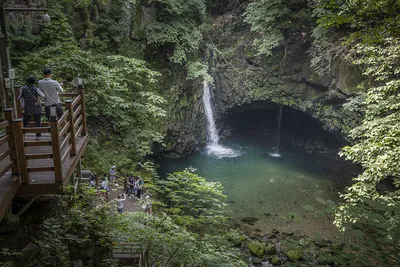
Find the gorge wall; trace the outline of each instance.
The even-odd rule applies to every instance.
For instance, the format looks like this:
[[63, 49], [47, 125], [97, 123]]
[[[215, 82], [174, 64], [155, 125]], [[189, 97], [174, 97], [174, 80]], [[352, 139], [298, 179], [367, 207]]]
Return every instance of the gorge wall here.
[[[213, 29], [205, 40], [204, 57], [208, 63], [214, 81], [213, 92], [213, 101], [217, 125], [223, 125], [223, 119], [231, 110], [243, 106], [250, 107], [275, 107], [271, 103], [289, 106], [308, 114], [322, 122], [323, 128], [344, 138], [346, 132], [358, 124], [362, 114], [351, 109], [351, 104], [345, 104], [358, 97], [362, 80], [358, 70], [333, 57], [331, 62], [330, 72], [323, 76], [319, 76], [311, 67], [309, 51], [311, 45], [310, 32], [295, 32], [286, 38], [285, 45], [276, 49], [271, 57], [258, 56], [252, 43], [253, 37], [248, 28], [237, 16], [227, 13], [214, 19]], [[168, 126], [166, 156], [177, 157], [192, 152], [205, 142], [205, 126], [204, 109], [201, 101], [202, 89], [202, 82], [180, 85], [180, 97], [175, 99], [169, 99], [171, 106]]]

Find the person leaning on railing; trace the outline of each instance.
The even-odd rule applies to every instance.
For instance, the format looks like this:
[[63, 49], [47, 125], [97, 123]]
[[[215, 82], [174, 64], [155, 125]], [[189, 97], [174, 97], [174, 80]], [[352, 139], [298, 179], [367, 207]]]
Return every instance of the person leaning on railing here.
[[60, 84], [56, 81], [52, 79], [52, 71], [50, 68], [46, 68], [43, 70], [44, 78], [38, 82], [39, 89], [44, 93], [45, 97], [44, 101], [45, 103], [45, 109], [46, 115], [48, 120], [50, 120], [50, 107], [56, 107], [57, 115], [58, 120], [62, 117], [63, 113], [63, 112], [58, 92], [63, 92], [63, 90]]
[[[24, 106], [23, 124], [25, 128], [28, 126], [31, 116], [34, 116], [35, 122], [36, 127], [41, 127], [41, 113], [42, 111], [39, 96], [43, 98], [46, 96], [35, 86], [37, 79], [33, 76], [29, 76], [27, 79], [27, 84], [22, 87], [20, 95], [18, 98], [23, 98]], [[41, 134], [39, 131], [36, 135], [36, 140], [40, 140]]]

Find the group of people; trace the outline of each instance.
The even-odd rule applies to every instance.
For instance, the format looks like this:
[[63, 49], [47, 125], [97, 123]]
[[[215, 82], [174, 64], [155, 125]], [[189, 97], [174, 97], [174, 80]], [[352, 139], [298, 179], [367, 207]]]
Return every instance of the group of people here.
[[[48, 120], [50, 120], [50, 111], [51, 107], [56, 107], [57, 119], [63, 116], [63, 112], [60, 100], [58, 93], [63, 91], [62, 84], [52, 79], [52, 70], [49, 68], [45, 68], [43, 71], [44, 79], [37, 81], [36, 76], [29, 76], [26, 81], [26, 85], [21, 88], [20, 96], [17, 98], [23, 100], [23, 110], [24, 108], [23, 123], [24, 127], [27, 127], [30, 119], [33, 115], [36, 127], [41, 127], [41, 116], [42, 110], [40, 98], [44, 99], [45, 111]], [[40, 140], [42, 134], [38, 132], [36, 135], [36, 140]], [[38, 87], [34, 86], [37, 82]]]
[[125, 190], [126, 196], [127, 194], [130, 199], [132, 196], [139, 198], [141, 198], [143, 194], [144, 183], [143, 179], [139, 176], [134, 176], [136, 177], [130, 176], [126, 181], [125, 188]]
[[[126, 199], [126, 197], [131, 198], [133, 197], [138, 199], [143, 204], [142, 207], [147, 214], [152, 214], [152, 206], [150, 198], [148, 194], [143, 198], [144, 190], [144, 181], [142, 177], [138, 176], [129, 176], [124, 183], [124, 193], [117, 196], [117, 210], [119, 213], [123, 213], [124, 202]], [[116, 166], [112, 166], [107, 176], [106, 172], [100, 184], [100, 191], [104, 193], [106, 198], [110, 192], [116, 184], [117, 175]], [[95, 175], [91, 173], [89, 180], [91, 185], [94, 187], [96, 187]]]

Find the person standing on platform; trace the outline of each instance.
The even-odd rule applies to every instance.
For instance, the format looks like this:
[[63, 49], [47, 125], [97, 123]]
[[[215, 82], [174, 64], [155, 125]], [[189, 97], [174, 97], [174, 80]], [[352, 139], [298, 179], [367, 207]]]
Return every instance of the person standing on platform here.
[[56, 107], [57, 117], [59, 119], [63, 116], [63, 112], [60, 100], [58, 93], [63, 91], [63, 90], [60, 84], [56, 81], [52, 79], [52, 71], [50, 68], [46, 68], [43, 70], [44, 78], [38, 82], [39, 89], [44, 93], [45, 97], [44, 101], [45, 103], [45, 109], [46, 115], [48, 120], [50, 120], [50, 108], [52, 107]]
[[123, 201], [127, 200], [126, 199], [126, 195], [124, 194], [122, 194], [118, 196], [117, 203], [117, 209], [118, 213], [122, 214], [123, 212]]
[[[27, 84], [21, 88], [21, 93], [18, 99], [22, 98], [24, 103], [23, 107], [24, 107], [23, 123], [24, 127], [28, 127], [29, 121], [32, 115], [34, 116], [35, 122], [35, 127], [41, 127], [41, 116], [42, 110], [40, 101], [39, 96], [43, 98], [46, 96], [35, 86], [37, 79], [33, 76], [29, 76], [27, 79]], [[36, 141], [39, 141], [41, 137], [41, 133], [37, 131], [36, 136]]]
[[115, 183], [116, 177], [116, 166], [112, 166], [112, 167], [109, 172], [110, 178], [110, 183], [113, 184]]

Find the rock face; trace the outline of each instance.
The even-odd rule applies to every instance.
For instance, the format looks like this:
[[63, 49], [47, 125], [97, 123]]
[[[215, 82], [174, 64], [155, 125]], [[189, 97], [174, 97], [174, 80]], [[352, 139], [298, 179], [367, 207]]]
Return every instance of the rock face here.
[[[218, 49], [214, 50], [210, 60], [212, 67], [215, 84], [214, 92], [215, 98], [216, 113], [219, 118], [223, 118], [224, 114], [229, 113], [231, 109], [254, 103], [268, 105], [272, 102], [278, 104], [289, 106], [309, 114], [323, 123], [325, 129], [332, 131], [342, 132], [352, 128], [358, 123], [359, 117], [355, 113], [348, 110], [343, 105], [353, 96], [362, 80], [357, 70], [336, 59], [332, 59], [331, 71], [322, 77], [317, 74], [311, 67], [308, 51], [312, 41], [300, 33], [293, 33], [286, 40], [285, 45], [273, 51], [273, 56], [267, 57], [257, 55], [252, 43], [252, 39], [250, 34], [242, 31], [234, 32], [236, 22], [234, 16], [228, 17], [224, 24], [220, 24], [220, 28], [215, 31], [219, 34], [211, 38]], [[221, 35], [221, 31], [225, 33]]]
[[[311, 44], [310, 33], [304, 35], [300, 32], [291, 34], [285, 39], [285, 44], [273, 51], [273, 56], [268, 57], [257, 55], [252, 42], [252, 36], [247, 26], [242, 24], [240, 16], [226, 14], [219, 18], [215, 18], [214, 31], [208, 37], [208, 49], [206, 55], [214, 81], [214, 85], [212, 89], [214, 110], [214, 115], [217, 122], [217, 127], [222, 124], [225, 116], [233, 110], [246, 106], [252, 108], [270, 108], [276, 105], [284, 105], [309, 114], [323, 123], [323, 128], [341, 136], [358, 124], [363, 112], [348, 107], [345, 103], [355, 98], [362, 82], [358, 69], [349, 66], [335, 57], [331, 59], [330, 72], [321, 77], [311, 68], [310, 57], [308, 52]], [[202, 80], [190, 85], [186, 82], [178, 82], [175, 86], [175, 97], [171, 92], [169, 100], [170, 105], [167, 138], [167, 148], [164, 152], [173, 157], [177, 157], [193, 151], [206, 141], [204, 110], [202, 100]], [[174, 78], [177, 74], [171, 74]]]

